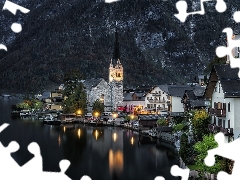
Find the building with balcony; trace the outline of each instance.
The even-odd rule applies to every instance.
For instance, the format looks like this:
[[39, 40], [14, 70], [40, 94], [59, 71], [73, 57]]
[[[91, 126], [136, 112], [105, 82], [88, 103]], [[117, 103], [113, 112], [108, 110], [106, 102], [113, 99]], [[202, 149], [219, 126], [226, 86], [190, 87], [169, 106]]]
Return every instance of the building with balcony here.
[[149, 111], [150, 112], [154, 112], [158, 114], [159, 114], [164, 111], [167, 111], [168, 109], [168, 105], [167, 103], [169, 102], [170, 98], [166, 92], [166, 89], [168, 89], [167, 85], [157, 85], [159, 86], [154, 86], [150, 91], [146, 93], [145, 98], [145, 110]]
[[226, 138], [225, 139], [226, 141], [230, 141], [239, 137], [240, 133], [240, 110], [239, 112], [240, 106], [240, 79], [238, 76], [238, 68], [231, 68], [229, 64], [224, 64], [220, 65], [216, 65], [212, 68], [208, 82], [205, 92], [205, 97], [211, 100], [211, 107], [209, 110], [209, 112], [212, 117], [211, 123], [209, 126], [209, 130], [213, 132], [223, 132]]
[[168, 112], [169, 114], [174, 113], [183, 113], [184, 111], [184, 107], [182, 103], [182, 99], [184, 94], [186, 90], [192, 91], [194, 90], [196, 94], [203, 93], [204, 91], [203, 92], [204, 87], [201, 87], [197, 85], [191, 86], [193, 85], [160, 85], [153, 87], [145, 96], [145, 105], [147, 109], [151, 109], [159, 114], [163, 112]]

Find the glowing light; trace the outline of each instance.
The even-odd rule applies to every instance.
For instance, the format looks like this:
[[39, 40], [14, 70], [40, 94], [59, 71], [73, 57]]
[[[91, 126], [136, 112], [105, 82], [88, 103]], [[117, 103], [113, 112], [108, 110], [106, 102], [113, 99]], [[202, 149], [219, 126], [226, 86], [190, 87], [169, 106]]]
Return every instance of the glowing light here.
[[65, 134], [66, 129], [65, 125], [63, 129], [64, 131]]
[[81, 134], [81, 130], [79, 128], [78, 130], [78, 138], [80, 139]]
[[58, 143], [60, 148], [61, 143], [61, 139], [59, 134], [58, 139]]
[[113, 118], [117, 118], [118, 114], [117, 113], [113, 113], [112, 117], [113, 115]]
[[95, 137], [97, 141], [99, 135], [98, 130], [95, 131]]
[[123, 154], [122, 152], [118, 150], [119, 151], [113, 152], [113, 151], [111, 148], [109, 151], [109, 169], [111, 173], [115, 171], [118, 173], [121, 173], [123, 169], [124, 160], [123, 159]]
[[82, 112], [79, 108], [79, 110], [77, 110], [77, 114], [80, 115], [82, 114]]
[[113, 133], [113, 137], [114, 143], [117, 139], [117, 134], [115, 133]]
[[131, 141], [131, 145], [135, 144], [134, 143], [134, 138], [132, 136]]
[[95, 112], [95, 117], [98, 117], [99, 116], [99, 112]]
[[129, 117], [133, 120], [134, 119], [134, 115], [133, 114]]

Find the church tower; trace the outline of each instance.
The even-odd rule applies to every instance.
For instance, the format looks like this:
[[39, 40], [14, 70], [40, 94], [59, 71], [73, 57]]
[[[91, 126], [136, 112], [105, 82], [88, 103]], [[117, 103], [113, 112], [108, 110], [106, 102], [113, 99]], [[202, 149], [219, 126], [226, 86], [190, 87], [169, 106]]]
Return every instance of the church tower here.
[[[116, 30], [115, 35], [115, 41], [114, 48], [113, 59], [112, 58], [110, 63], [109, 70], [109, 83], [113, 81], [115, 81], [119, 82], [123, 81], [123, 67], [120, 61], [120, 53], [119, 49], [118, 34]], [[116, 64], [115, 68], [113, 65], [113, 61], [117, 62], [116, 63]]]
[[[117, 110], [117, 108], [123, 104], [123, 67], [120, 61], [119, 40], [118, 42], [118, 33], [116, 30], [115, 35], [115, 39], [114, 48], [113, 57], [111, 60], [109, 68], [109, 79], [110, 95], [111, 103], [110, 101], [111, 110]], [[114, 67], [114, 63], [116, 62], [116, 64]]]

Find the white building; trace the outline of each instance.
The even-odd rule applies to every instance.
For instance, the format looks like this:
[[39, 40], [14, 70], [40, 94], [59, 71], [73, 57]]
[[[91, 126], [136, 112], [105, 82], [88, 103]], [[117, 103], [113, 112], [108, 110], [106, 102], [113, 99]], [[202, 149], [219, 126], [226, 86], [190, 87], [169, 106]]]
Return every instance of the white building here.
[[170, 101], [170, 96], [166, 93], [168, 88], [168, 85], [160, 85], [152, 88], [145, 96], [145, 109], [149, 111], [153, 111], [159, 114], [164, 111], [167, 111], [168, 109], [168, 104]]
[[212, 117], [211, 125], [209, 125], [209, 129], [214, 132], [223, 132], [226, 138], [225, 141], [230, 141], [234, 138], [235, 139], [239, 137], [240, 133], [240, 110], [239, 112], [240, 106], [240, 79], [238, 76], [238, 69], [232, 69], [229, 64], [224, 64], [220, 65], [215, 65], [212, 69], [207, 87], [206, 86], [205, 97], [211, 99], [212, 107], [209, 111]]

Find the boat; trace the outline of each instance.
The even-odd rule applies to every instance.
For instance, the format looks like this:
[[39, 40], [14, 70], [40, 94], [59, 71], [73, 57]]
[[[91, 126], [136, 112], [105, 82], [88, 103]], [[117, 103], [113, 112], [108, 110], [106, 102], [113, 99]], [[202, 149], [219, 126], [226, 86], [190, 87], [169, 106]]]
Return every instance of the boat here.
[[24, 109], [20, 111], [20, 117], [32, 116], [31, 115], [31, 114], [30, 110]]
[[153, 137], [154, 138], [159, 138], [157, 137], [158, 133], [157, 129], [151, 129], [149, 132], [149, 136]]
[[60, 122], [64, 124], [69, 123], [74, 123], [76, 120], [76, 114], [60, 114], [58, 118], [58, 119], [62, 121]]

